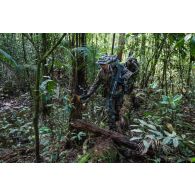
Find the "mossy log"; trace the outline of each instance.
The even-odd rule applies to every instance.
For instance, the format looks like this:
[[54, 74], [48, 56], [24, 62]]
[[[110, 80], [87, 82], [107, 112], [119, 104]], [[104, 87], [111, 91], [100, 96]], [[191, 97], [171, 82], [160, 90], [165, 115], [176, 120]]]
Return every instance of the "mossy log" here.
[[71, 125], [72, 127], [78, 129], [78, 130], [82, 130], [95, 133], [96, 134], [102, 135], [108, 138], [110, 138], [115, 142], [119, 144], [125, 145], [126, 146], [133, 150], [138, 150], [139, 148], [138, 143], [135, 141], [129, 141], [129, 137], [126, 136], [120, 133], [112, 131], [106, 129], [100, 128], [94, 125], [80, 119], [77, 119], [73, 121], [72, 120]]

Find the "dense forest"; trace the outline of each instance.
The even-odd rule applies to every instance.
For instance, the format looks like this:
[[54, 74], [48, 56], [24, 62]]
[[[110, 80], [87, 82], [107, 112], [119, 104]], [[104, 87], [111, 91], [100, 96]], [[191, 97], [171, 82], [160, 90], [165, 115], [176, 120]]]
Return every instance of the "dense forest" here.
[[[195, 162], [195, 34], [189, 33], [69, 33], [17, 33], [10, 34], [1, 32], [0, 37], [0, 162], [85, 162], [190, 162]], [[136, 59], [139, 65], [139, 71], [134, 80], [131, 92], [125, 95], [122, 110], [122, 117], [126, 126], [116, 131], [112, 131], [108, 129], [103, 92], [103, 88], [99, 87], [96, 93], [87, 101], [80, 101], [79, 97], [86, 93], [95, 80], [100, 68], [96, 62], [104, 54], [117, 56], [121, 64], [124, 65], [130, 54]]]

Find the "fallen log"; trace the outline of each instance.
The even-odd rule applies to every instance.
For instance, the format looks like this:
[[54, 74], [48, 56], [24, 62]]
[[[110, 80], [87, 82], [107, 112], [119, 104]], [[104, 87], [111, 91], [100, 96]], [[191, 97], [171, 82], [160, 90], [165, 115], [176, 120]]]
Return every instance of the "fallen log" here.
[[92, 124], [87, 122], [80, 119], [73, 120], [70, 124], [73, 128], [86, 131], [93, 132], [93, 133], [103, 135], [110, 138], [115, 142], [121, 144], [122, 144], [130, 148], [130, 149], [137, 150], [139, 149], [138, 143], [134, 141], [129, 141], [129, 137], [126, 136], [117, 132], [111, 131], [106, 129], [100, 128]]

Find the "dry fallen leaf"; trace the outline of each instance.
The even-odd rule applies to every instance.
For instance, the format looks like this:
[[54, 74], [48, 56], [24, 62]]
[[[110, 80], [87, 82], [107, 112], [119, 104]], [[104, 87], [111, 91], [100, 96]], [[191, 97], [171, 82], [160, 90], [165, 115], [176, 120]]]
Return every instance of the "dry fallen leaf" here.
[[169, 132], [171, 133], [175, 130], [174, 129], [171, 123], [166, 123], [166, 126]]

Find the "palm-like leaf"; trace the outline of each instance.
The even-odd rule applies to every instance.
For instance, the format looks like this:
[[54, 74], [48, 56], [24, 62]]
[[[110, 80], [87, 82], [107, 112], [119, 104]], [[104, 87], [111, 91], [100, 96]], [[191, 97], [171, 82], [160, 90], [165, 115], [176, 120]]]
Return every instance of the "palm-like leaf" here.
[[20, 67], [19, 66], [16, 62], [12, 57], [13, 56], [11, 56], [7, 53], [1, 49], [0, 50], [0, 61], [4, 62], [4, 64], [5, 62], [7, 66], [8, 64], [8, 68], [14, 70], [12, 69], [16, 70]]

